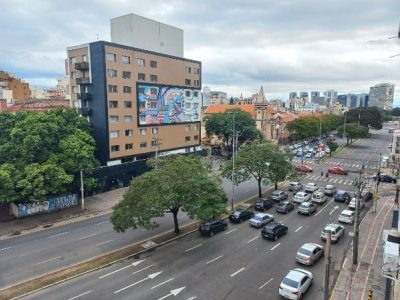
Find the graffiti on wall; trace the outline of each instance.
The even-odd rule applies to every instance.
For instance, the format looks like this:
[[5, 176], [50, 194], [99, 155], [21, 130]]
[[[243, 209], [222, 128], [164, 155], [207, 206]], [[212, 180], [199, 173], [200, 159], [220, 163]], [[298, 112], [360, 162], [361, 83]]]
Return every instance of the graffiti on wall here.
[[200, 105], [199, 92], [196, 90], [167, 86], [147, 85], [138, 85], [139, 125], [164, 124], [169, 124], [200, 121]]
[[47, 201], [38, 202], [40, 201], [25, 203], [18, 203], [20, 204], [11, 203], [11, 207], [13, 215], [17, 217], [17, 218], [24, 217], [41, 213], [46, 213], [78, 205], [78, 194], [69, 194], [71, 195], [57, 196], [49, 197]]

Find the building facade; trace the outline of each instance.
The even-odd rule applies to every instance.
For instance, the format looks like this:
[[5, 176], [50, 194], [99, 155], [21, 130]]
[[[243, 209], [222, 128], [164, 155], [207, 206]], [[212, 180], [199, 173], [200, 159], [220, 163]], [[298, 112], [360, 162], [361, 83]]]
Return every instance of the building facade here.
[[394, 88], [395, 88], [394, 84], [385, 83], [381, 83], [371, 87], [370, 88], [368, 106], [372, 107], [373, 106], [386, 110], [390, 110], [393, 108]]
[[336, 98], [338, 94], [336, 90], [331, 89], [331, 90], [324, 91], [323, 94], [324, 96], [328, 98], [328, 105], [331, 106], [332, 106], [334, 101]]
[[29, 87], [29, 83], [26, 82], [21, 79], [15, 77], [6, 72], [2, 71], [0, 71], [0, 89], [5, 90], [11, 90], [12, 92], [12, 101], [10, 102], [21, 100], [26, 100], [30, 99], [31, 96]]
[[201, 91], [201, 62], [109, 42], [98, 41], [91, 43], [67, 48], [67, 55], [68, 59], [67, 72], [70, 77], [70, 86], [71, 104], [93, 125], [93, 135], [97, 144], [97, 157], [102, 165], [115, 165], [125, 162], [148, 158], [160, 152], [174, 151], [179, 149], [188, 152], [193, 150], [200, 145]]

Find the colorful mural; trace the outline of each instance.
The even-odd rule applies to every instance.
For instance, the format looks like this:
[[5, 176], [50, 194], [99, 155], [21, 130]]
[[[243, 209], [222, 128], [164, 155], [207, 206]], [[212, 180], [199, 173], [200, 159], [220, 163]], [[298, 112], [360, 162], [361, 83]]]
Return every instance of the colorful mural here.
[[200, 106], [199, 91], [190, 89], [186, 89], [168, 86], [144, 85], [138, 85], [139, 121], [139, 125], [164, 124], [169, 124], [200, 121]]

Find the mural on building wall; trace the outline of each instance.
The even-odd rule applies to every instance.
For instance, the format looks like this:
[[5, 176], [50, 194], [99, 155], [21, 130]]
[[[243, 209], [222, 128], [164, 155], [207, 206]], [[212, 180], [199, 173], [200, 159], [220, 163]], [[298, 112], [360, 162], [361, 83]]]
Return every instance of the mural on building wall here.
[[46, 213], [78, 205], [78, 194], [70, 194], [69, 195], [49, 197], [47, 201], [38, 202], [40, 201], [25, 203], [18, 203], [20, 204], [11, 203], [11, 207], [13, 215], [19, 218], [41, 213]]
[[145, 85], [137, 85], [138, 97], [139, 123], [140, 125], [163, 124], [169, 124], [200, 121], [200, 106], [199, 91], [190, 89], [186, 89], [169, 86]]

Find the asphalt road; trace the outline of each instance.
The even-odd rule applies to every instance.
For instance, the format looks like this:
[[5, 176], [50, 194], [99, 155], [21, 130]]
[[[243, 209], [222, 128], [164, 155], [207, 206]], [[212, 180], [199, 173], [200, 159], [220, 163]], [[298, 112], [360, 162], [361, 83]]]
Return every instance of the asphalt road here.
[[[229, 226], [227, 231], [210, 238], [201, 237], [197, 234], [193, 234], [135, 259], [128, 260], [39, 292], [25, 298], [30, 299], [160, 299], [173, 298], [173, 293], [178, 293], [176, 299], [279, 299], [278, 292], [279, 284], [289, 269], [300, 266], [295, 263], [295, 255], [299, 247], [306, 242], [321, 243], [320, 238], [321, 231], [326, 224], [337, 221], [338, 215], [347, 205], [334, 202], [331, 198], [325, 204], [319, 207], [317, 213], [309, 217], [296, 214], [296, 210], [286, 215], [279, 215], [274, 210], [270, 210], [278, 221], [284, 222], [289, 228], [289, 233], [275, 242], [268, 241], [261, 238], [260, 230], [249, 227], [247, 223]], [[379, 155], [373, 152], [389, 152], [388, 145], [390, 138], [386, 130], [374, 131], [371, 139], [359, 141], [339, 156], [329, 160], [320, 165], [310, 163], [314, 168], [314, 173], [302, 177], [302, 183], [315, 182], [321, 186], [330, 183], [343, 190], [353, 192], [352, 179], [355, 175], [342, 176], [338, 175], [320, 176], [321, 170], [326, 171], [329, 166], [339, 165], [351, 170], [358, 170], [363, 162], [370, 164], [377, 163]], [[346, 225], [346, 233], [339, 242], [332, 247], [332, 282], [339, 272], [346, 251], [350, 245], [350, 238], [347, 234], [352, 230], [352, 226]], [[321, 299], [322, 293], [324, 263], [322, 259], [313, 267], [303, 267], [314, 273], [314, 282], [304, 299]], [[368, 216], [367, 211], [372, 203], [367, 203], [367, 207], [362, 210], [361, 217]]]

